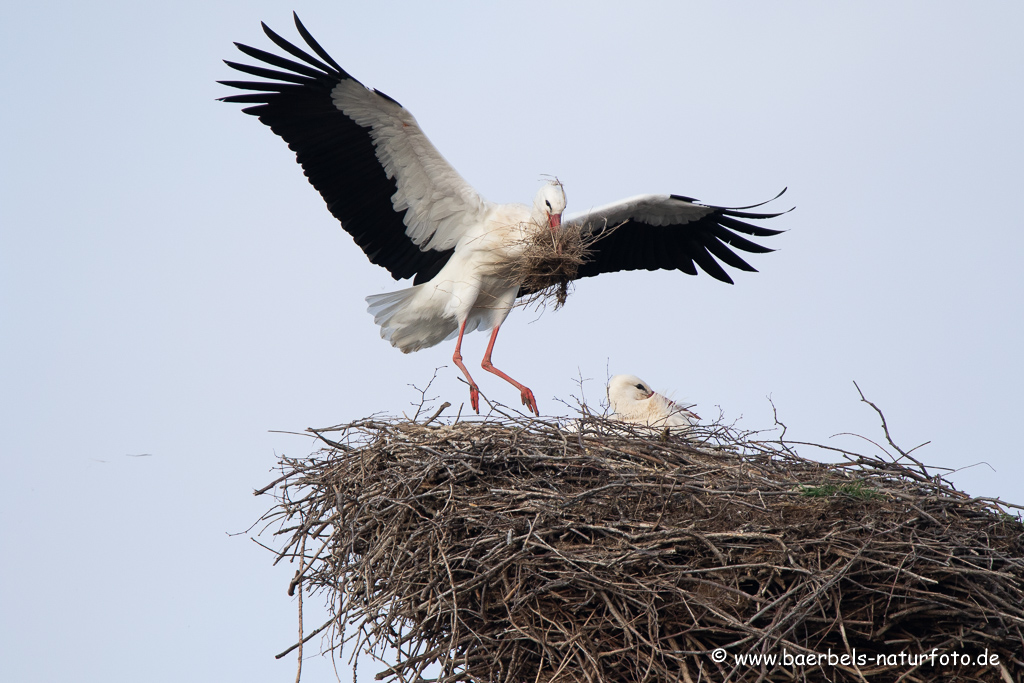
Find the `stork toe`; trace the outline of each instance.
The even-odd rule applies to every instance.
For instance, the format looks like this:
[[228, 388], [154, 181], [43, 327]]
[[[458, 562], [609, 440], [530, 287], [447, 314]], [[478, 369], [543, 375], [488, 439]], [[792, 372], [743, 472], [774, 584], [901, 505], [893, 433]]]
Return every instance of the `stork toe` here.
[[524, 386], [521, 392], [521, 397], [523, 405], [527, 406], [528, 410], [539, 417], [539, 411], [536, 400], [532, 391], [532, 390]]

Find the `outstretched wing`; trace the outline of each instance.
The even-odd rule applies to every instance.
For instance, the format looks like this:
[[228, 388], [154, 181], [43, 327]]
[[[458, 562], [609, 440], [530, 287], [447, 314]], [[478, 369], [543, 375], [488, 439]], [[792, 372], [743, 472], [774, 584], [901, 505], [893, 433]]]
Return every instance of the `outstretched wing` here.
[[675, 195], [642, 195], [569, 217], [562, 224], [583, 226], [584, 234], [600, 238], [590, 247], [590, 261], [580, 266], [577, 277], [582, 278], [615, 271], [645, 269], [677, 269], [695, 276], [698, 267], [718, 280], [732, 284], [732, 280], [718, 261], [744, 271], [757, 272], [733, 250], [751, 253], [764, 253], [772, 251], [741, 236], [768, 237], [782, 232], [753, 225], [746, 221], [773, 218], [783, 213], [756, 213], [745, 211], [765, 203], [747, 207], [729, 208], [703, 204], [691, 198]]
[[367, 88], [341, 68], [308, 32], [295, 15], [296, 27], [315, 57], [276, 34], [263, 23], [265, 34], [280, 48], [301, 62], [237, 43], [238, 49], [253, 59], [276, 68], [225, 61], [232, 68], [268, 81], [220, 81], [225, 85], [250, 92], [226, 97], [222, 101], [253, 104], [242, 111], [255, 116], [289, 144], [311, 184], [320, 192], [329, 209], [374, 264], [384, 266], [396, 280], [414, 277], [417, 284], [433, 277], [447, 261], [463, 233], [482, 218], [490, 206], [445, 160], [420, 129], [413, 116], [395, 100], [376, 90]]

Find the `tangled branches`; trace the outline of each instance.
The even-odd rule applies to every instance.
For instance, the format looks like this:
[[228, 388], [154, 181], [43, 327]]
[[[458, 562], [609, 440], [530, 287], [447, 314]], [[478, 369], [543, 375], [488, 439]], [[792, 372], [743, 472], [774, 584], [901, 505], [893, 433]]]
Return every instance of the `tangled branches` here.
[[[1019, 680], [1024, 674], [1024, 525], [993, 501], [968, 497], [922, 467], [849, 453], [842, 464], [823, 464], [798, 457], [790, 444], [720, 427], [701, 428], [684, 439], [647, 430], [623, 432], [623, 425], [588, 416], [572, 435], [541, 421], [506, 420], [426, 425], [405, 420], [371, 419], [317, 432], [328, 446], [309, 458], [285, 459], [270, 519], [281, 521], [279, 557], [299, 565], [294, 586], [308, 594], [323, 592], [332, 611], [324, 647], [337, 649], [348, 641], [358, 650], [397, 649], [399, 661], [377, 676], [418, 682], [429, 664], [439, 664], [439, 681], [834, 681]], [[929, 652], [999, 653], [998, 666], [878, 664], [806, 668], [740, 665], [736, 654]], [[718, 647], [730, 655], [722, 662], [708, 655]]]

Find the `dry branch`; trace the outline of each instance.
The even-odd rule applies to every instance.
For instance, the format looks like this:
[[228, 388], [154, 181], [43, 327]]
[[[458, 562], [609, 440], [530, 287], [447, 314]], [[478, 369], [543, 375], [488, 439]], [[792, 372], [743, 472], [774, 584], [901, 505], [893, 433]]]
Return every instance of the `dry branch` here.
[[[969, 497], [901, 451], [901, 462], [844, 452], [846, 462], [828, 465], [797, 456], [793, 444], [718, 425], [698, 428], [685, 439], [587, 416], [578, 434], [536, 419], [430, 424], [375, 418], [314, 432], [328, 447], [306, 458], [285, 458], [269, 519], [280, 523], [281, 558], [297, 563], [301, 591], [324, 594], [336, 620], [324, 647], [335, 650], [350, 640], [357, 650], [397, 649], [399, 660], [378, 676], [418, 682], [428, 664], [439, 664], [439, 681], [900, 681], [1024, 679], [1024, 526], [997, 501]], [[736, 653], [889, 653], [997, 652], [1001, 666], [743, 667], [708, 656], [717, 647]]]

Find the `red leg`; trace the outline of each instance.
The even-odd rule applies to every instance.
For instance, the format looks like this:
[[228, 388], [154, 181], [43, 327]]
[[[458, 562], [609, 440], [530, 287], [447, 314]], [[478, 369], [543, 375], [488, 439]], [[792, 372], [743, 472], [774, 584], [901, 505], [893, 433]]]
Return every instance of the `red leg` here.
[[453, 361], [463, 373], [467, 379], [470, 387], [470, 398], [472, 407], [479, 415], [479, 391], [477, 385], [462, 362], [461, 345], [467, 321], [463, 321], [460, 327], [459, 334], [455, 350], [453, 356]]
[[494, 367], [491, 361], [491, 356], [493, 348], [500, 326], [499, 324], [493, 331], [481, 365], [483, 369], [497, 375], [510, 383], [520, 390], [523, 404], [527, 406], [529, 410], [539, 417], [539, 412], [533, 392], [529, 388], [513, 379], [505, 373]]

